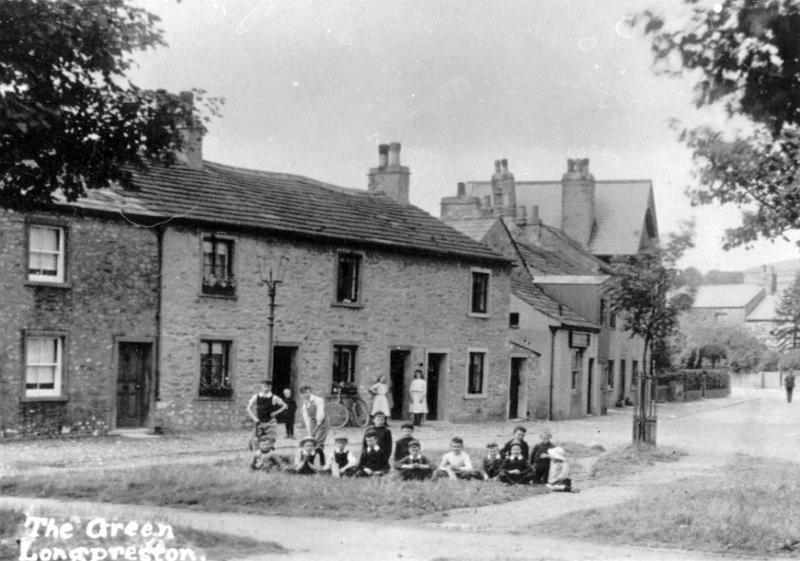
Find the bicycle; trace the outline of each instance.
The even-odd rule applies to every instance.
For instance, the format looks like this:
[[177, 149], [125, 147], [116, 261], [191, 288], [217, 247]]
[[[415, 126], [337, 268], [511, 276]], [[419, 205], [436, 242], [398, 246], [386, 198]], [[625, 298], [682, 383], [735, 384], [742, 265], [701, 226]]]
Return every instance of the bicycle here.
[[326, 400], [325, 407], [325, 413], [330, 427], [338, 429], [342, 428], [349, 423], [354, 426], [365, 427], [369, 420], [368, 404], [358, 396], [356, 387], [351, 384], [333, 383], [333, 395]]

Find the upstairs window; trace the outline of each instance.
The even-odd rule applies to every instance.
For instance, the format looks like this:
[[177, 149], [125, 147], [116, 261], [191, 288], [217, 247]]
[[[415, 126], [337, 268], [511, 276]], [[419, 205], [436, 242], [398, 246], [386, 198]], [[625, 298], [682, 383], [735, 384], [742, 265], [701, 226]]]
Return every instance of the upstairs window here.
[[203, 237], [203, 276], [202, 293], [207, 294], [226, 295], [230, 296], [235, 294], [236, 280], [233, 271], [233, 254], [234, 244], [232, 240], [219, 239], [213, 236]]
[[479, 395], [484, 393], [484, 380], [486, 352], [469, 352], [469, 359], [468, 369], [467, 392], [468, 395]]
[[64, 228], [35, 225], [29, 227], [28, 236], [28, 281], [40, 282], [63, 283], [65, 279], [65, 257]]
[[355, 381], [355, 373], [357, 346], [351, 345], [334, 345], [333, 350], [333, 357], [332, 380], [333, 384], [353, 384]]
[[61, 397], [63, 376], [63, 356], [64, 338], [59, 336], [31, 336], [25, 338], [25, 397]]
[[359, 303], [360, 293], [359, 295], [360, 272], [361, 256], [357, 254], [343, 253], [338, 255], [336, 302], [342, 304], [354, 304]]
[[489, 300], [489, 291], [490, 273], [487, 271], [477, 270], [473, 270], [471, 280], [471, 301], [470, 312], [474, 314], [489, 314], [488, 304]]
[[513, 329], [515, 329], [519, 328], [519, 321], [520, 321], [518, 312], [511, 312], [509, 315], [509, 327]]
[[232, 398], [233, 390], [231, 381], [230, 362], [230, 341], [201, 340], [200, 362], [201, 368], [200, 374], [199, 397], [222, 398]]

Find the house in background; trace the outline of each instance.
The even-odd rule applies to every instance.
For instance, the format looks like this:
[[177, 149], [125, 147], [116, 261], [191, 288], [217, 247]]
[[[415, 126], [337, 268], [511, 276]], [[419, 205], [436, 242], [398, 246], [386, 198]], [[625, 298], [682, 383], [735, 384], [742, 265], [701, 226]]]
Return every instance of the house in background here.
[[[3, 268], [1, 310], [8, 327], [0, 337], [4, 427], [27, 432], [53, 429], [43, 426], [57, 406], [64, 431], [91, 422], [91, 430], [152, 425], [193, 428], [238, 426], [247, 419], [245, 404], [267, 374], [269, 301], [261, 277], [266, 268], [284, 263], [287, 273], [277, 291], [278, 312], [274, 327], [274, 383], [277, 390], [311, 384], [319, 394], [328, 394], [334, 381], [368, 385], [381, 373], [390, 380], [394, 418], [407, 415], [408, 386], [418, 365], [428, 374], [429, 417], [455, 421], [499, 419], [507, 417], [511, 367], [508, 331], [511, 261], [408, 203], [409, 171], [399, 162], [400, 144], [379, 147], [379, 165], [371, 171], [368, 191], [341, 188], [301, 176], [239, 169], [203, 161], [199, 137], [189, 141], [183, 164], [135, 174], [133, 189], [92, 191], [86, 199], [30, 213], [2, 211]], [[516, 345], [514, 355], [535, 364], [536, 352]]]
[[512, 317], [511, 326], [518, 320], [531, 333], [529, 337], [541, 354], [547, 376], [536, 385], [537, 390], [530, 400], [532, 412], [539, 417], [562, 418], [604, 413], [609, 405], [622, 404], [631, 397], [633, 374], [638, 371], [644, 341], [621, 330], [603, 297], [603, 285], [607, 282], [606, 263], [615, 256], [634, 255], [658, 243], [658, 234], [652, 187], [650, 181], [616, 181], [596, 182], [588, 170], [588, 160], [569, 160], [562, 182], [516, 182], [505, 160], [497, 160], [491, 181], [460, 183], [456, 196], [441, 199], [441, 216], [446, 223], [516, 260], [521, 266], [512, 273], [512, 313], [520, 313], [519, 318]]

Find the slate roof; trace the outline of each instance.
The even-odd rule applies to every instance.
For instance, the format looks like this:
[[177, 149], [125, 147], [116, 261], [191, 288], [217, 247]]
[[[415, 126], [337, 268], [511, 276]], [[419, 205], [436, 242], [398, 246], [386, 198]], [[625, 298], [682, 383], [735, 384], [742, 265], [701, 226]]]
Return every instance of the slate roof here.
[[763, 289], [761, 285], [739, 284], [723, 284], [719, 285], [702, 285], [698, 287], [692, 308], [744, 308], [756, 298]]
[[512, 274], [511, 283], [511, 290], [513, 294], [547, 316], [567, 326], [587, 329], [600, 332], [600, 326], [586, 320], [568, 307], [560, 303], [546, 294], [529, 279], [524, 278], [520, 275]]
[[766, 295], [746, 317], [746, 321], [750, 322], [761, 321], [773, 322], [777, 320], [776, 308], [780, 301], [780, 294]]
[[595, 275], [597, 271], [568, 259], [566, 255], [560, 253], [524, 243], [516, 239], [516, 244], [518, 248], [520, 255], [528, 267], [534, 275]]
[[[319, 239], [354, 242], [367, 245], [387, 247], [446, 256], [456, 256], [472, 260], [510, 264], [509, 260], [482, 244], [475, 241], [413, 205], [403, 205], [383, 194], [339, 187], [297, 175], [241, 169], [205, 161], [202, 170], [179, 164], [169, 167], [152, 167], [146, 172], [134, 172], [135, 190], [114, 190], [125, 201], [113, 200], [104, 209], [117, 212], [128, 204], [128, 212], [137, 213], [137, 209], [144, 209], [143, 214], [155, 215], [174, 220], [200, 222]], [[92, 192], [90, 197], [77, 203], [81, 207], [101, 209], [103, 193]]]

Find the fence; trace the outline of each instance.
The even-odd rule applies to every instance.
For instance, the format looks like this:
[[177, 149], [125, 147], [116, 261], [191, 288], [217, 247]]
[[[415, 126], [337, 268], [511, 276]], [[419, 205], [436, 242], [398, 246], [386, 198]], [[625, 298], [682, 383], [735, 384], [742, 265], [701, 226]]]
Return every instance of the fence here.
[[709, 398], [727, 397], [730, 393], [731, 379], [727, 369], [701, 369], [697, 370], [680, 370], [666, 374], [658, 375], [657, 400], [662, 401], [688, 401]]

